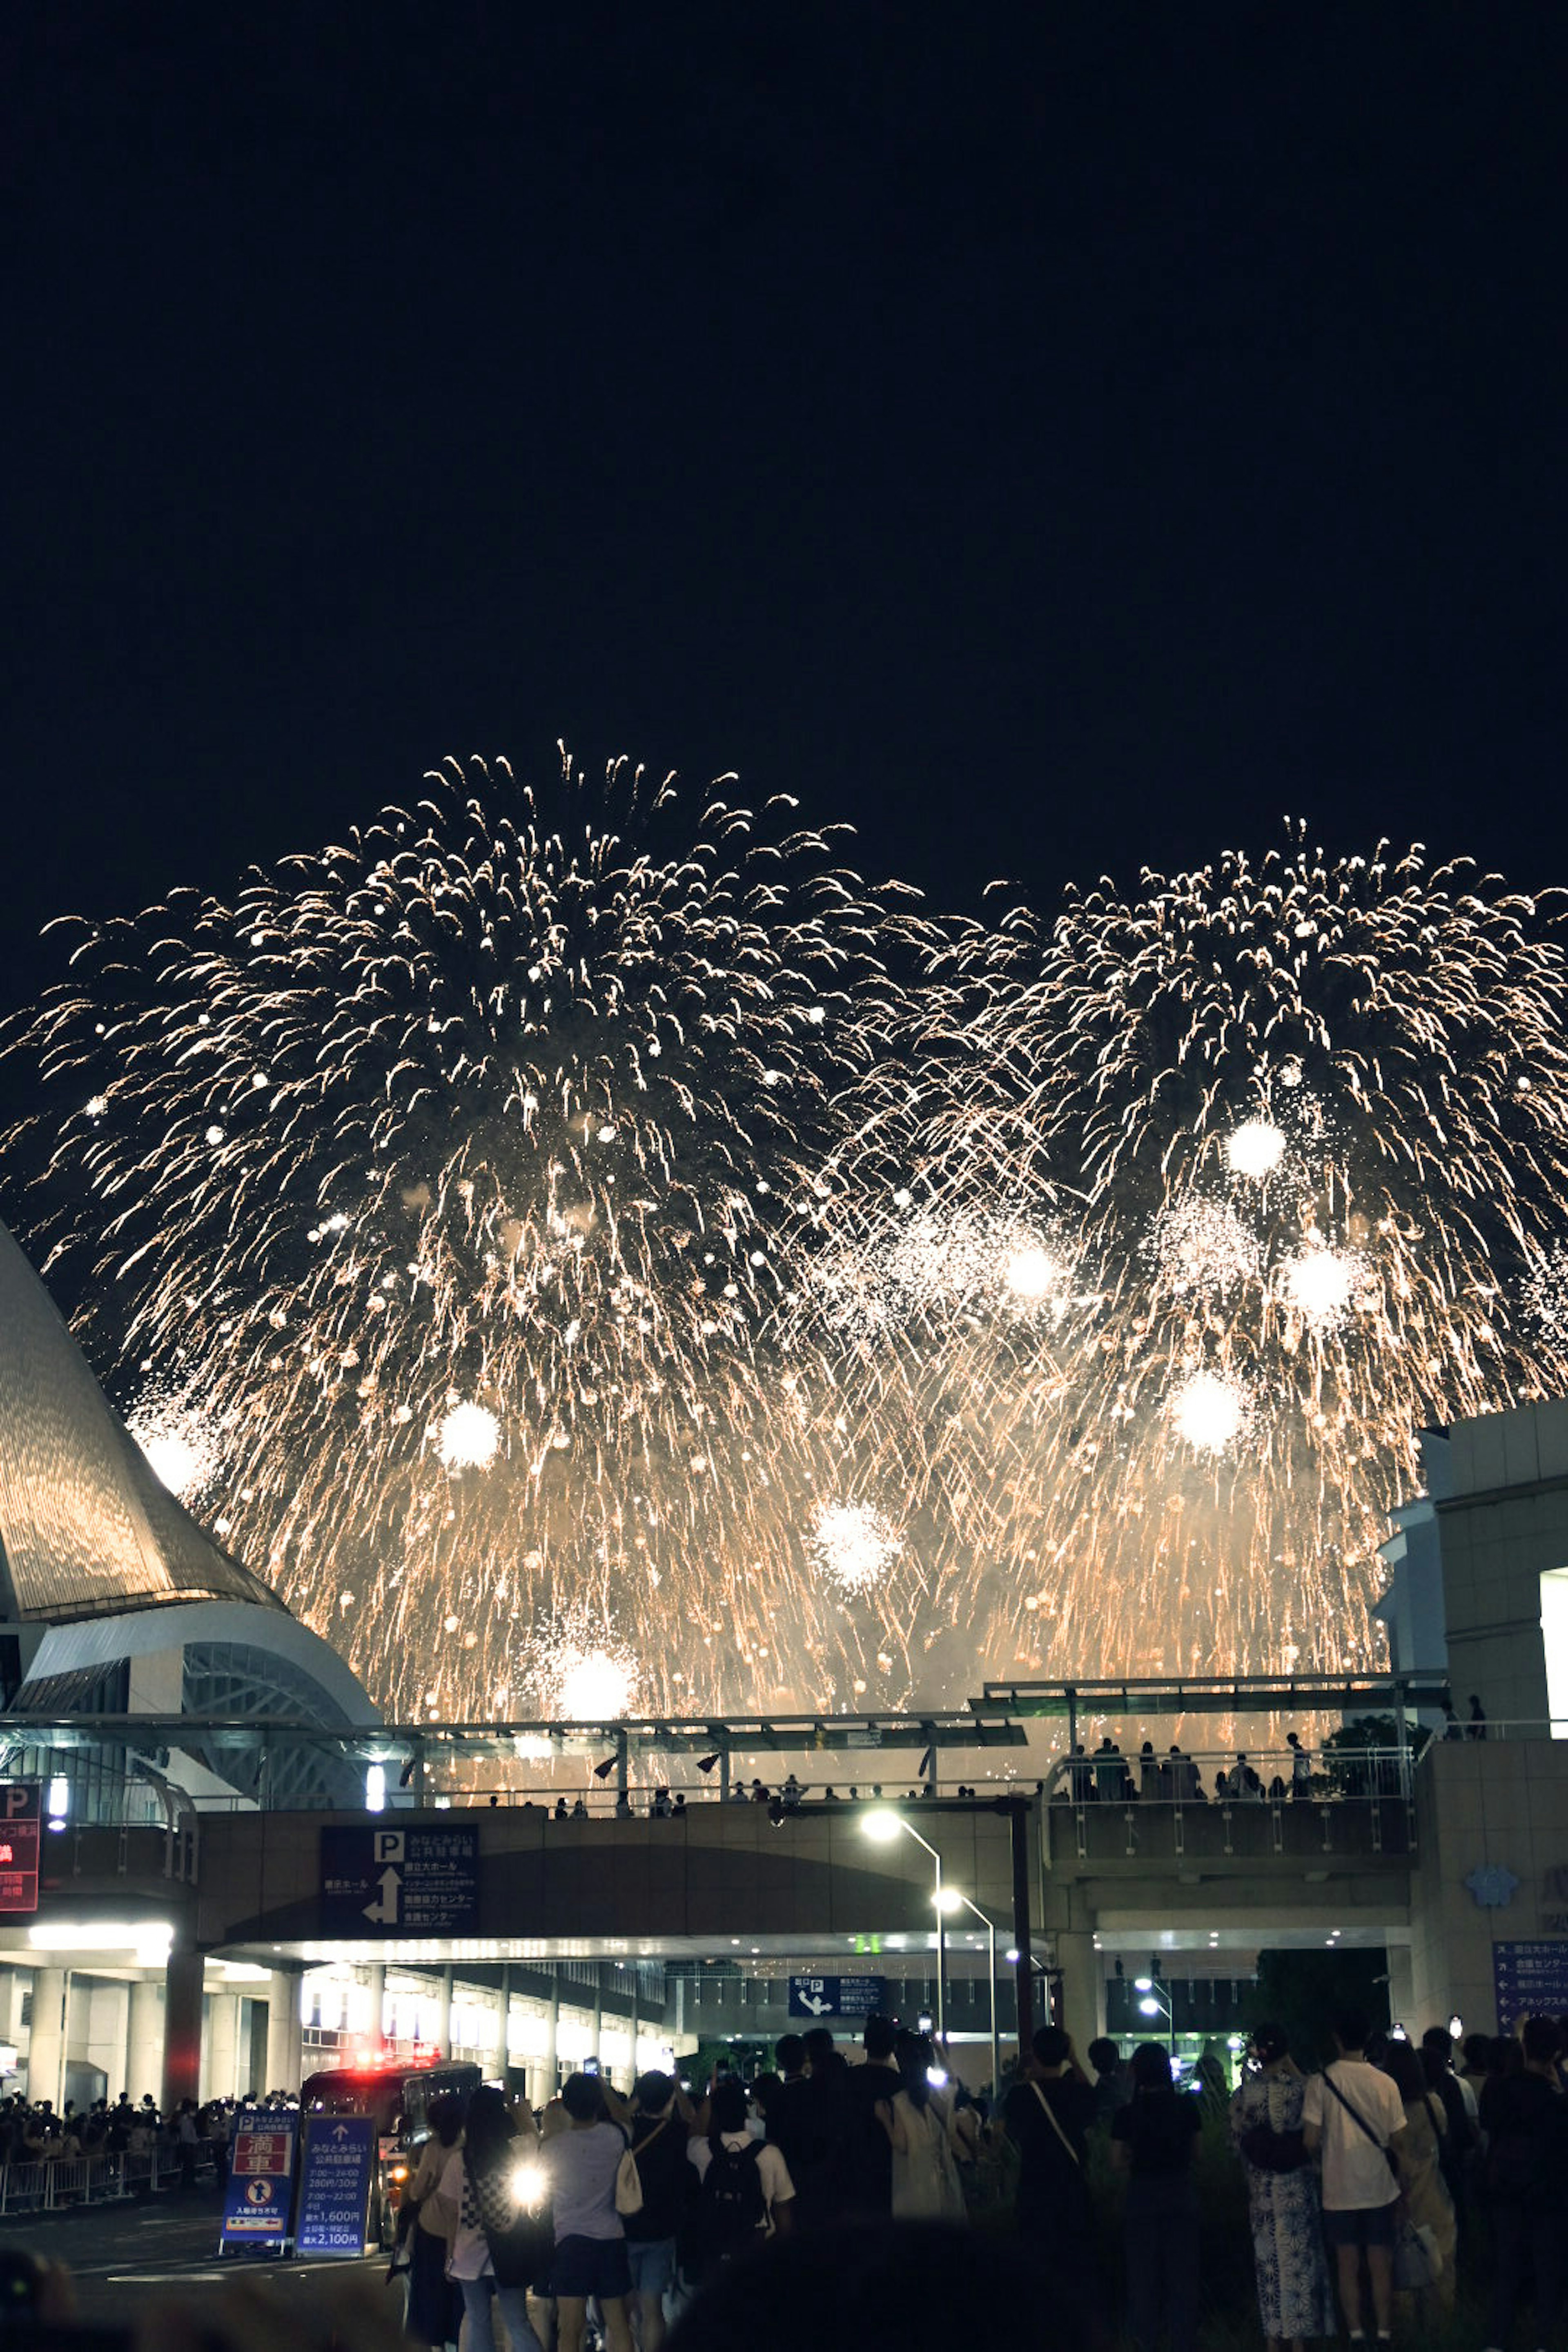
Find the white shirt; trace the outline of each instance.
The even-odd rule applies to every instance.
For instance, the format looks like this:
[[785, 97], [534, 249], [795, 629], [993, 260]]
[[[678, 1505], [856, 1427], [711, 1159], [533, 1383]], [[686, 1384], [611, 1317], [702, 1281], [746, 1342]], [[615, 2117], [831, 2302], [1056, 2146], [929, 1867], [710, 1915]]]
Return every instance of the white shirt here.
[[[1303, 2124], [1321, 2127], [1321, 2206], [1326, 2212], [1382, 2208], [1394, 2201], [1400, 2191], [1384, 2148], [1390, 2137], [1406, 2126], [1402, 2095], [1391, 2078], [1363, 2060], [1341, 2060], [1327, 2070], [1342, 2097], [1336, 2097], [1321, 2074], [1309, 2078], [1304, 2090]], [[1342, 2104], [1343, 2097], [1376, 2137], [1376, 2143]]]
[[[484, 2231], [465, 2226], [459, 2217], [447, 2267], [447, 2275], [456, 2280], [476, 2280], [493, 2275], [493, 2264]], [[464, 2151], [456, 2147], [447, 2158], [440, 2175], [439, 2194], [461, 2215], [465, 2174]]]

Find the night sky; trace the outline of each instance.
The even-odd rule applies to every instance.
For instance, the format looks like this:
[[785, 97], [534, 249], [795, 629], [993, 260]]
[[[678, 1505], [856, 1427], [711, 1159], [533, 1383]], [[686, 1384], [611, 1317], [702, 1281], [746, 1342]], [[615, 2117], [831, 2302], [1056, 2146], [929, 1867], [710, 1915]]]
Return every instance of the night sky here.
[[8, 12], [0, 37], [0, 182], [5, 213], [0, 773], [5, 823], [0, 1005], [19, 1003], [53, 964], [34, 943], [49, 914], [130, 908], [181, 879], [224, 891], [244, 865], [338, 836], [449, 752], [500, 752], [541, 775], [560, 736], [591, 766], [623, 751], [693, 783], [734, 768], [744, 797], [796, 792], [810, 820], [856, 823], [862, 863], [966, 908], [1001, 874], [1047, 903], [1064, 882], [1275, 842], [1285, 812], [1306, 814], [1330, 849], [1368, 848], [1380, 833], [1477, 855], [1527, 887], [1568, 881], [1561, 756], [1567, 710], [1563, 21], [1560, 10], [684, 8], [437, 5], [95, 7], [55, 0]]

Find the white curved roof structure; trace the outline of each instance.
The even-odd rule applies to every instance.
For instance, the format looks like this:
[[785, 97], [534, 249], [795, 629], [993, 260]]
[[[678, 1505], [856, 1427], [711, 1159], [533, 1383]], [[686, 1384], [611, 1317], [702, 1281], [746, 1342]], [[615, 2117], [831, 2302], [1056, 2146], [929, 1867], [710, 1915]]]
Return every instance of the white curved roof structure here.
[[198, 1600], [242, 1601], [288, 1614], [271, 1589], [222, 1550], [160, 1483], [100, 1389], [83, 1356], [32, 1267], [8, 1232], [0, 1224], [0, 1616], [15, 1622], [59, 1622]]

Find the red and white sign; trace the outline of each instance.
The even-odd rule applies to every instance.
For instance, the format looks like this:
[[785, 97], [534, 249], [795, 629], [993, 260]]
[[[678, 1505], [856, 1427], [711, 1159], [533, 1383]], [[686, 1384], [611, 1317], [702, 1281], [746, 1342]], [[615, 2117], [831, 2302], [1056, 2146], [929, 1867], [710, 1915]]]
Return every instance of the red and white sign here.
[[39, 1783], [0, 1783], [0, 1914], [36, 1912], [38, 1906], [41, 1788]]

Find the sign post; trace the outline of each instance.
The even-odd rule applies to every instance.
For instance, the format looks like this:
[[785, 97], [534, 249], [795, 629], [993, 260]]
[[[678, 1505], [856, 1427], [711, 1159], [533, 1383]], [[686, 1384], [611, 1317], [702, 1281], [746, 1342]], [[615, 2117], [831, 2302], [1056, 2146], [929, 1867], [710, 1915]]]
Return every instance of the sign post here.
[[473, 1828], [392, 1829], [336, 1826], [321, 1831], [321, 1932], [325, 1935], [394, 1937], [405, 1934], [449, 1935], [474, 1932], [479, 1927], [479, 1832]]
[[369, 2242], [370, 2203], [377, 2148], [377, 2124], [372, 2116], [310, 2116], [305, 2128], [299, 2217], [295, 2236], [296, 2253], [353, 2260], [362, 2257]]
[[792, 2017], [806, 2017], [820, 2022], [835, 2017], [867, 2017], [886, 2011], [886, 1979], [879, 1977], [837, 1977], [795, 1975], [789, 1979], [788, 2014]]
[[297, 2118], [293, 2112], [248, 2110], [242, 2114], [235, 2136], [218, 2249], [220, 2255], [241, 2252], [250, 2254], [281, 2255], [288, 2242], [293, 2186]]
[[0, 1785], [0, 1914], [34, 1913], [38, 1908], [39, 1852], [41, 1819], [41, 1784], [15, 1782]]
[[1533, 2014], [1560, 2015], [1568, 2006], [1568, 1939], [1552, 1940], [1496, 1942], [1493, 1951], [1497, 2023], [1500, 2033], [1510, 2035], [1519, 2017]]

